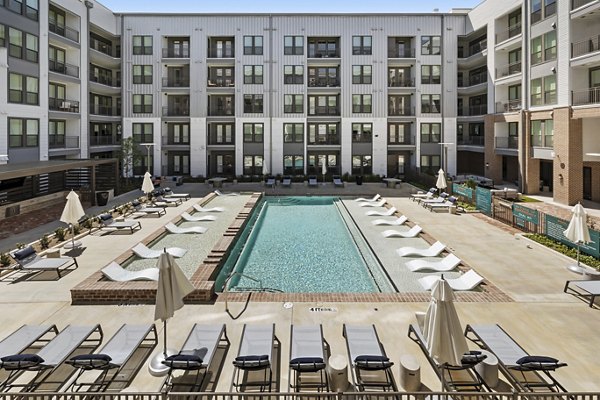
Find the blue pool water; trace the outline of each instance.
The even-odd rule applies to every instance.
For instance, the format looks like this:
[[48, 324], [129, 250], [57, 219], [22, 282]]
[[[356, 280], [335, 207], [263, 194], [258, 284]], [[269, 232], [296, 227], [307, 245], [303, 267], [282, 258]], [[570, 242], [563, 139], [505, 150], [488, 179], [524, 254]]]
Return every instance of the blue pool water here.
[[[233, 270], [262, 281], [263, 287], [280, 290], [284, 292], [303, 293], [370, 292], [393, 291], [379, 265], [371, 265], [375, 259], [372, 254], [364, 254], [369, 251], [368, 246], [357, 244], [346, 224], [349, 218], [345, 222], [336, 204], [339, 200], [332, 197], [287, 197], [283, 198], [268, 198], [258, 208], [257, 215], [253, 216], [237, 247], [225, 265], [216, 285], [222, 285], [226, 275]], [[257, 283], [239, 274], [233, 277], [229, 285], [230, 290], [259, 287]], [[349, 229], [356, 230], [356, 226]]]

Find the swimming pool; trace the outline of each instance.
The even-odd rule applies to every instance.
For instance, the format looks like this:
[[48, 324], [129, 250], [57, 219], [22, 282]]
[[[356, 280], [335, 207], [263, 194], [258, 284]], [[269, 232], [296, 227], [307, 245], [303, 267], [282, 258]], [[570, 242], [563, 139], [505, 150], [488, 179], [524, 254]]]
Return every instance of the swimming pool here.
[[260, 280], [263, 288], [292, 293], [370, 293], [395, 291], [376, 258], [354, 224], [352, 218], [341, 201], [334, 197], [280, 197], [265, 199], [259, 204], [216, 280], [216, 287], [222, 290], [226, 277], [233, 271], [239, 273], [233, 275], [228, 290], [258, 289], [260, 285], [252, 279]]

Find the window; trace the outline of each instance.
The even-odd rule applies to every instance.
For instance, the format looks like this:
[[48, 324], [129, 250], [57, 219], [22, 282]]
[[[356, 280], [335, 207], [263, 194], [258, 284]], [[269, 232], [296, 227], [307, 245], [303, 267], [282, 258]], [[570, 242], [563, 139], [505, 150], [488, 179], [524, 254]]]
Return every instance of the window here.
[[440, 113], [440, 94], [427, 94], [421, 96], [421, 113]]
[[410, 87], [414, 86], [414, 82], [411, 76], [411, 67], [389, 67], [388, 70], [388, 87]]
[[538, 105], [542, 105], [543, 103], [542, 90], [542, 78], [538, 78], [531, 81], [531, 105], [533, 106]]
[[178, 175], [189, 175], [190, 171], [190, 157], [189, 153], [181, 152], [169, 152], [168, 157], [169, 169], [168, 167], [169, 174]]
[[[214, 128], [214, 143], [219, 144], [234, 144], [234, 124], [216, 124]], [[213, 141], [210, 141], [210, 144], [213, 144]]]
[[357, 175], [372, 174], [372, 155], [352, 155], [352, 174]]
[[304, 71], [304, 67], [301, 65], [285, 65], [284, 68], [284, 84], [303, 84]]
[[153, 76], [152, 65], [133, 65], [133, 84], [152, 84]]
[[352, 84], [372, 84], [372, 65], [354, 65], [353, 68]]
[[556, 94], [556, 75], [550, 75], [545, 77], [532, 80], [531, 83], [531, 106], [539, 105], [556, 104], [557, 99]]
[[244, 84], [263, 84], [263, 65], [244, 65]]
[[410, 138], [411, 124], [409, 123], [389, 123], [388, 126], [388, 144], [411, 144], [411, 136]]
[[284, 123], [283, 126], [284, 143], [303, 143], [304, 139], [304, 124], [300, 123]]
[[189, 144], [190, 142], [189, 137], [190, 139], [190, 125], [187, 123], [176, 123], [174, 124], [170, 124], [169, 135], [169, 143], [174, 144]]
[[244, 175], [262, 175], [263, 167], [263, 155], [244, 155], [244, 166], [243, 171]]
[[521, 86], [520, 84], [518, 85], [513, 85], [508, 87], [508, 96], [509, 102], [512, 101], [520, 100], [521, 98]]
[[414, 112], [411, 106], [411, 95], [388, 95], [388, 114], [394, 116], [412, 115]]
[[25, 12], [25, 16], [30, 19], [37, 21], [38, 19], [39, 7], [38, 0], [26, 0]]
[[556, 75], [550, 75], [543, 78], [544, 82], [544, 104], [556, 104], [557, 98]]
[[552, 30], [544, 35], [544, 57], [545, 61], [553, 60], [557, 58], [557, 46], [556, 31]]
[[421, 143], [440, 143], [441, 124], [439, 123], [421, 123]]
[[28, 61], [32, 62], [37, 63], [39, 56], [38, 37], [34, 35], [28, 33], [26, 36], [26, 47], [25, 54], [23, 58]]
[[133, 36], [133, 55], [152, 55], [153, 53], [152, 46], [153, 48], [153, 40], [152, 36], [141, 36], [135, 35], [137, 36]]
[[263, 36], [244, 36], [244, 55], [263, 55]]
[[553, 120], [535, 120], [531, 121], [531, 146], [536, 147], [544, 147], [553, 148]]
[[66, 87], [67, 86], [51, 82], [49, 84], [49, 109], [54, 110], [69, 110], [71, 109], [66, 107], [65, 108], [66, 104], [64, 104], [66, 93]]
[[133, 135], [133, 139], [135, 143], [151, 143], [154, 141], [153, 134], [153, 127], [154, 127], [152, 123], [133, 123], [132, 126]]
[[542, 62], [543, 62], [542, 41], [542, 36], [540, 36], [533, 39], [532, 38], [531, 49], [531, 64], [534, 65], [538, 64]]
[[336, 87], [340, 85], [338, 78], [338, 67], [308, 67], [308, 87]]
[[360, 95], [354, 94], [352, 97], [352, 113], [372, 113], [372, 95]]
[[0, 24], [0, 47], [5, 47], [6, 45], [6, 29], [4, 25]]
[[336, 145], [340, 145], [338, 130], [338, 123], [314, 123], [308, 125], [308, 144]]
[[304, 157], [301, 155], [284, 155], [283, 158], [284, 170], [284, 174], [289, 175], [302, 175], [304, 172]]
[[9, 56], [17, 58], [23, 58], [23, 32], [15, 28], [9, 27]]
[[542, 0], [532, 0], [531, 5], [531, 23], [533, 24], [540, 21], [542, 18]]
[[10, 118], [8, 119], [9, 131], [9, 147], [13, 148], [18, 147], [38, 147], [39, 129], [39, 120], [34, 119]]
[[353, 36], [352, 41], [353, 45], [352, 52], [353, 55], [372, 55], [372, 36]]
[[284, 55], [304, 55], [304, 36], [284, 36]]
[[352, 143], [372, 143], [372, 123], [352, 123]]
[[440, 155], [421, 155], [421, 161], [420, 166], [421, 172], [427, 173], [432, 175], [437, 174], [440, 168]]
[[421, 36], [421, 55], [441, 55], [441, 36]]
[[152, 113], [153, 103], [153, 95], [148, 95], [134, 94], [133, 97], [133, 113]]
[[249, 143], [263, 143], [263, 123], [244, 123], [243, 126], [244, 138], [244, 142]]
[[338, 96], [334, 95], [317, 95], [313, 96], [308, 96], [308, 115], [339, 115], [339, 110], [337, 107], [338, 100]]
[[66, 130], [65, 128], [66, 122], [63, 120], [49, 120], [48, 126], [48, 130], [49, 148], [59, 148], [64, 147], [65, 143], [65, 134]]
[[303, 94], [297, 95], [284, 95], [284, 113], [304, 113], [303, 106]]
[[439, 65], [421, 65], [421, 84], [440, 84], [441, 80], [440, 76], [441, 66]]
[[531, 64], [533, 65], [552, 60], [556, 59], [557, 53], [556, 31], [553, 30], [545, 34], [532, 39], [531, 50]]
[[14, 73], [10, 73], [9, 78], [9, 102], [14, 103], [18, 103], [30, 105], [39, 105], [39, 79], [36, 77], [26, 76]]
[[333, 37], [319, 37], [315, 38], [308, 38], [308, 58], [326, 58], [339, 57], [339, 38]]
[[244, 96], [244, 113], [263, 113], [263, 94], [248, 94]]

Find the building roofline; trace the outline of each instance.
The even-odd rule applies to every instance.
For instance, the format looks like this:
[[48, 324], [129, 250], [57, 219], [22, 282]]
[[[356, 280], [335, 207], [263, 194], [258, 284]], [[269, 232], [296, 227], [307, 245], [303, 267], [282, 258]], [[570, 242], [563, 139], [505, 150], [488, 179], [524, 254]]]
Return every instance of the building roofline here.
[[193, 12], [187, 13], [176, 13], [142, 12], [114, 12], [114, 15], [119, 16], [158, 16], [181, 17], [212, 17], [216, 16], [225, 17], [236, 17], [253, 16], [274, 17], [297, 16], [324, 17], [338, 16], [343, 17], [359, 17], [404, 16], [456, 16], [458, 17], [467, 15], [465, 14], [453, 13], [449, 12], [409, 13], [240, 13], [242, 12], [230, 13], [225, 12], [221, 13], [197, 13]]

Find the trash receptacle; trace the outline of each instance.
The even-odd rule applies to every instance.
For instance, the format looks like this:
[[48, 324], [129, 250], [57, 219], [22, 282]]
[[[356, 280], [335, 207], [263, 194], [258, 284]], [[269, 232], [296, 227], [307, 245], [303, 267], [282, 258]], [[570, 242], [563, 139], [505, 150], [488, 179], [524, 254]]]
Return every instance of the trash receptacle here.
[[356, 184], [358, 185], [362, 185], [363, 181], [363, 176], [361, 175], [357, 175], [356, 178]]
[[98, 191], [100, 192], [96, 192], [96, 202], [98, 206], [105, 206], [108, 202], [109, 196], [109, 192], [107, 191]]

